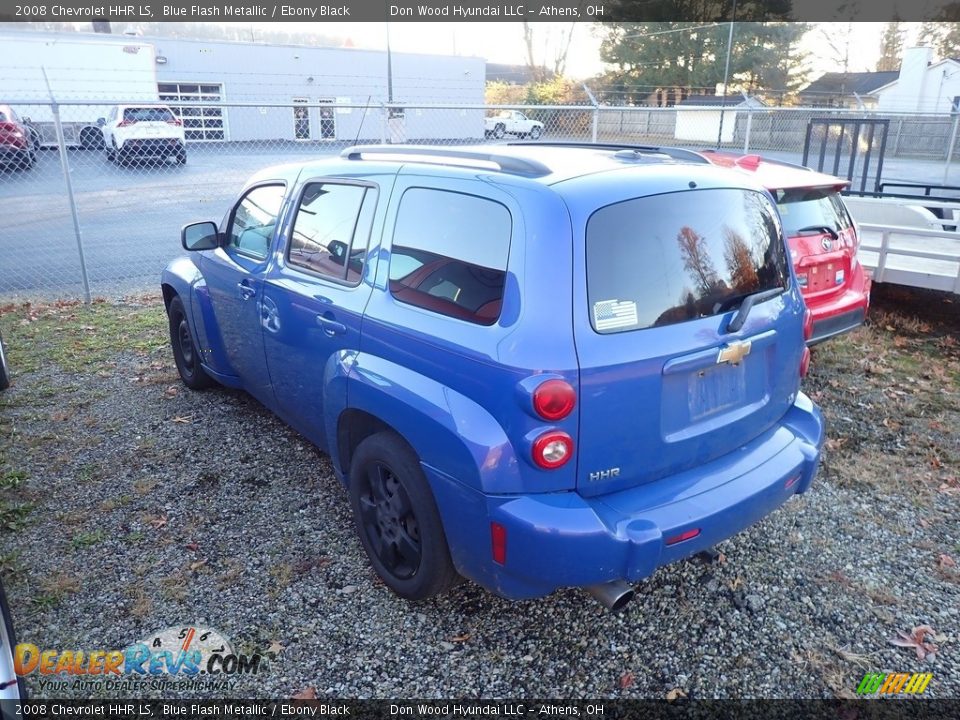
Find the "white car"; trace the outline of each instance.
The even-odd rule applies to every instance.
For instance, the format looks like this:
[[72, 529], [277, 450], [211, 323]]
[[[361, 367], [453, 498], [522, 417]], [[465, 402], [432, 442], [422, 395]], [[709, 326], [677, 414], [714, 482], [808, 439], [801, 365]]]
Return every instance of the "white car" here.
[[185, 134], [182, 121], [176, 117], [169, 107], [160, 105], [120, 105], [112, 108], [108, 117], [99, 121], [103, 135], [105, 152], [108, 160], [121, 164], [136, 159], [172, 159], [181, 165], [186, 163]]
[[502, 110], [491, 116], [485, 118], [485, 133], [486, 137], [502, 138], [507, 134], [512, 134], [522, 138], [527, 137], [537, 139], [542, 136], [544, 129], [543, 123], [528, 118], [524, 113], [513, 110]]

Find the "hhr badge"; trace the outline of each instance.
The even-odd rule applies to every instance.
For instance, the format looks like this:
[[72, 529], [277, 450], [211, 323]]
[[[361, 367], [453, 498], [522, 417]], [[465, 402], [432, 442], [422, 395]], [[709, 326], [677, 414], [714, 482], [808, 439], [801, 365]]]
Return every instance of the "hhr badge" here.
[[717, 363], [729, 363], [736, 365], [740, 363], [744, 357], [750, 353], [752, 344], [750, 340], [731, 344], [725, 347], [720, 349], [717, 359]]

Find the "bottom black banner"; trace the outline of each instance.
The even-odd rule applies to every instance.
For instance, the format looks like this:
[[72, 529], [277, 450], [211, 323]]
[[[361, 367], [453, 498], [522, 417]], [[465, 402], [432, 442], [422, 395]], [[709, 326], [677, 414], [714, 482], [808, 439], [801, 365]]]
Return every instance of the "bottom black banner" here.
[[600, 720], [679, 720], [687, 718], [728, 718], [739, 720], [801, 720], [805, 718], [839, 720], [882, 720], [900, 718], [939, 719], [960, 717], [960, 700], [923, 700], [915, 698], [868, 700], [680, 700], [675, 702], [646, 700], [599, 700], [589, 701], [541, 700], [531, 701], [419, 700], [62, 700], [0, 701], [3, 718], [99, 718], [106, 720], [133, 719], [142, 720], [175, 718], [186, 720], [201, 718], [323, 718], [342, 717], [380, 719], [409, 718], [419, 720], [423, 718], [499, 718], [506, 720], [561, 718], [592, 718]]

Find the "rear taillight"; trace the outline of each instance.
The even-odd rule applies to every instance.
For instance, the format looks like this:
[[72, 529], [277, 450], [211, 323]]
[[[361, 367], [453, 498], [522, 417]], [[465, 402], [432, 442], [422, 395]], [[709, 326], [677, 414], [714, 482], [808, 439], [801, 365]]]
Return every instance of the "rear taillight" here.
[[136, 120], [123, 119], [118, 123], [117, 127], [127, 127], [132, 125], [136, 123]]
[[179, 127], [182, 126], [182, 121], [179, 119], [175, 118], [165, 121], [169, 124], [174, 125]]
[[799, 373], [801, 378], [805, 378], [808, 374], [811, 356], [810, 350], [808, 347], [804, 347], [800, 364]]
[[803, 325], [803, 332], [804, 340], [808, 341], [812, 338], [814, 330], [814, 320], [813, 313], [808, 309], [805, 310]]
[[492, 559], [500, 565], [504, 565], [506, 560], [506, 528], [502, 525], [496, 522], [490, 522], [491, 536], [491, 547]]
[[560, 467], [572, 458], [574, 446], [573, 440], [569, 434], [561, 431], [548, 431], [539, 436], [532, 444], [532, 459], [537, 466], [544, 469], [555, 469]]
[[573, 387], [565, 381], [560, 379], [552, 379], [544, 382], [537, 387], [533, 394], [533, 404], [535, 412], [543, 419], [551, 421], [558, 421], [568, 416], [576, 405], [576, 393]]

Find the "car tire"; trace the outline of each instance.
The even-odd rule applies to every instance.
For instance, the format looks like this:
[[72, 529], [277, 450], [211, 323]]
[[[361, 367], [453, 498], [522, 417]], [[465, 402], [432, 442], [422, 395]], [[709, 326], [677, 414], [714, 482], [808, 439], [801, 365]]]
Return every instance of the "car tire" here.
[[29, 126], [27, 130], [29, 137], [29, 141], [32, 149], [35, 153], [41, 149], [41, 138], [40, 133], [33, 128]]
[[185, 165], [187, 161], [187, 154], [185, 148], [181, 148], [175, 155], [175, 160], [178, 165]]
[[81, 147], [85, 150], [98, 150], [104, 148], [104, 142], [103, 135], [99, 128], [91, 127], [81, 129], [79, 138]]
[[403, 439], [389, 431], [375, 434], [362, 441], [356, 449], [351, 462], [349, 491], [356, 527], [363, 546], [376, 573], [395, 594], [410, 600], [422, 600], [444, 593], [460, 579], [451, 559], [445, 534], [434, 498], [416, 455]]
[[170, 339], [176, 366], [181, 379], [187, 387], [193, 390], [201, 390], [209, 387], [215, 383], [204, 370], [200, 361], [200, 355], [194, 341], [194, 334], [180, 297], [175, 295], [170, 302], [168, 309], [168, 315]]
[[502, 139], [506, 133], [506, 129], [504, 124], [500, 123], [495, 125], [493, 133], [494, 138], [498, 139]]
[[534, 140], [539, 139], [542, 135], [542, 129], [538, 126], [534, 126], [528, 134], [530, 138]]
[[27, 151], [24, 155], [19, 161], [17, 166], [22, 170], [26, 170], [30, 169], [34, 166], [36, 159], [35, 153], [32, 151]]
[[0, 335], [0, 390], [4, 390], [10, 386], [10, 372], [8, 362], [7, 364], [6, 352], [3, 344], [2, 335]]
[[[2, 663], [3, 667], [9, 665], [9, 671], [15, 671], [13, 656], [17, 641], [11, 613], [3, 585], [0, 582], [0, 614], [2, 614], [2, 636], [0, 636], [0, 652], [4, 653], [5, 657]], [[17, 693], [21, 701], [29, 699], [25, 677], [18, 675], [13, 675], [16, 679]], [[2, 717], [7, 718], [9, 713], [4, 712]], [[19, 712], [14, 716], [19, 717]], [[11, 713], [11, 717], [15, 715]]]

